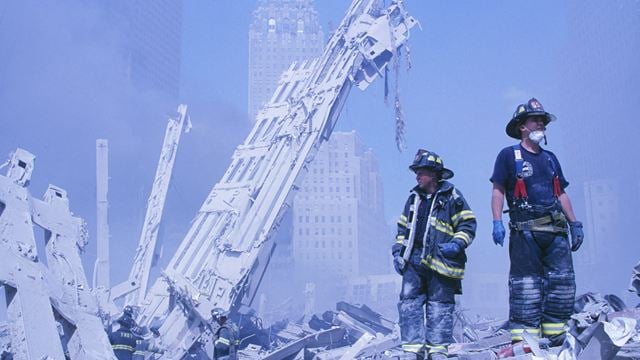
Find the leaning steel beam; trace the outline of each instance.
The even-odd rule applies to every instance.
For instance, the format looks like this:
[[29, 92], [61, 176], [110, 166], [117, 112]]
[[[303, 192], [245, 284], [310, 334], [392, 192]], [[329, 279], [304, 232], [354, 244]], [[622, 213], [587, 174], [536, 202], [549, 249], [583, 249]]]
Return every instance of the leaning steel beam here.
[[[182, 104], [178, 106], [176, 117], [169, 118], [151, 193], [148, 200], [146, 213], [138, 245], [130, 274], [123, 288], [126, 293], [125, 304], [132, 305], [138, 305], [144, 299], [147, 290], [150, 272], [154, 262], [154, 258], [159, 257], [157, 238], [167, 193], [182, 132], [190, 131], [190, 123], [187, 113], [187, 105]], [[123, 295], [112, 291], [112, 298], [115, 299]]]
[[97, 225], [96, 229], [97, 237], [96, 241], [97, 247], [97, 257], [95, 262], [93, 278], [93, 288], [98, 288], [109, 289], [110, 284], [109, 241], [108, 206], [108, 140], [104, 139], [96, 139], [96, 197], [97, 219]]
[[[11, 156], [7, 176], [0, 176], [0, 256], [0, 281], [5, 288], [12, 355], [14, 359], [65, 358], [65, 354], [72, 359], [115, 359], [101, 321], [97, 314], [98, 310], [96, 302], [90, 291], [82, 266], [79, 254], [86, 244], [86, 228], [84, 220], [73, 216], [69, 210], [68, 199], [64, 190], [50, 184], [42, 200], [33, 198], [27, 189], [33, 169], [35, 156], [24, 150], [18, 148]], [[41, 227], [44, 232], [42, 242], [36, 242], [34, 225]], [[38, 244], [44, 246], [45, 259], [38, 258]]]
[[398, 48], [406, 42], [410, 30], [417, 22], [405, 12], [402, 2], [394, 2], [386, 8], [374, 0], [355, 0], [320, 58], [313, 61], [294, 65], [284, 74], [271, 100], [258, 114], [256, 124], [244, 142], [237, 147], [228, 170], [214, 187], [196, 215], [192, 225], [166, 269], [149, 291], [139, 320], [144, 324], [157, 319], [163, 322], [160, 332], [169, 349], [164, 358], [180, 359], [206, 329], [212, 307], [233, 309], [241, 304], [251, 304], [274, 247], [273, 231], [277, 229], [282, 215], [290, 207], [293, 194], [302, 180], [301, 175], [313, 158], [321, 144], [329, 138], [352, 86], [364, 89], [382, 73]]

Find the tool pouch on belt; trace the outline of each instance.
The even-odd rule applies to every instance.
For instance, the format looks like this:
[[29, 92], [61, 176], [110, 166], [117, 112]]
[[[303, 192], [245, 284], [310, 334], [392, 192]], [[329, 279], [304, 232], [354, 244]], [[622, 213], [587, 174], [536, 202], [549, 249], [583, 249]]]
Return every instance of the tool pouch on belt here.
[[534, 231], [543, 232], [562, 233], [566, 235], [568, 232], [567, 227], [568, 223], [566, 217], [561, 211], [553, 210], [545, 215], [522, 221], [512, 221], [508, 224], [512, 230], [521, 231]]

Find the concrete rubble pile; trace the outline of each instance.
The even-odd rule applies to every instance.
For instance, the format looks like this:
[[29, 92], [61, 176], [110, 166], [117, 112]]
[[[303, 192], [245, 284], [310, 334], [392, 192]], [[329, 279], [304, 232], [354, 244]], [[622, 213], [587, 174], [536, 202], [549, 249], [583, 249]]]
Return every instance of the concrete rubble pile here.
[[[515, 359], [547, 359], [570, 360], [601, 359], [640, 359], [640, 307], [630, 308], [617, 296], [587, 293], [576, 298], [575, 313], [569, 323], [567, 338], [562, 346], [549, 347], [545, 339], [539, 339], [525, 335], [525, 341], [512, 345], [507, 320], [489, 320], [470, 322], [461, 311], [456, 311], [457, 322], [453, 333], [457, 342], [449, 346], [450, 358], [464, 360]], [[260, 336], [265, 342], [254, 341], [239, 352], [239, 359], [288, 360], [375, 359], [414, 359], [415, 356], [401, 351], [399, 328], [397, 324], [386, 319], [365, 305], [354, 305], [339, 301], [335, 311], [326, 311], [321, 314], [316, 314], [297, 323], [282, 321], [263, 331], [268, 336]]]

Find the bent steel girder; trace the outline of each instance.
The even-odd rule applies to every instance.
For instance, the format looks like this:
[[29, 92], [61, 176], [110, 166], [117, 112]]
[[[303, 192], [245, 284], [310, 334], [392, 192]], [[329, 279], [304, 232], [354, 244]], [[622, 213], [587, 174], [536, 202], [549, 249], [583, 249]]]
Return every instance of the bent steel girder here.
[[312, 61], [292, 65], [283, 75], [272, 98], [259, 113], [255, 125], [243, 143], [237, 147], [228, 170], [213, 188], [194, 219], [191, 227], [161, 277], [154, 283], [142, 305], [141, 324], [160, 320], [162, 341], [168, 349], [163, 358], [180, 359], [207, 329], [211, 308], [218, 307], [232, 310], [241, 304], [251, 304], [274, 247], [273, 235], [283, 214], [290, 208], [292, 197], [302, 179], [301, 175], [312, 160], [321, 144], [329, 138], [352, 86], [356, 86], [363, 90], [381, 74], [399, 47], [407, 41], [410, 30], [417, 22], [405, 12], [402, 2], [395, 2], [385, 8], [373, 0], [356, 0], [352, 4], [340, 26], [334, 33], [321, 57]]

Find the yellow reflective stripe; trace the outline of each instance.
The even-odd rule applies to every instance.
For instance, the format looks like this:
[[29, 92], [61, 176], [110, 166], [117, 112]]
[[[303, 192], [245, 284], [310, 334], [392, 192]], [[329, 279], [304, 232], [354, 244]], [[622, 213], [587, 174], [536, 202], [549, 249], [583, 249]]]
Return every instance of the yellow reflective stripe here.
[[136, 351], [132, 354], [137, 355], [144, 355], [144, 351]]
[[542, 333], [545, 335], [556, 335], [561, 334], [566, 332], [565, 329], [565, 323], [542, 323]]
[[408, 220], [407, 216], [406, 216], [403, 214], [401, 214], [397, 223], [398, 223], [398, 225], [402, 226], [406, 228], [407, 228], [407, 224]]
[[124, 350], [133, 352], [134, 350], [135, 349], [131, 346], [122, 344], [113, 344], [112, 347], [113, 350]]
[[466, 233], [462, 231], [461, 231], [454, 233], [454, 238], [458, 238], [464, 241], [466, 245], [469, 245], [471, 243], [471, 239], [469, 235]]
[[444, 233], [450, 236], [454, 235], [452, 226], [449, 224], [443, 222], [443, 221], [433, 218], [432, 219], [431, 224], [435, 229]]
[[453, 224], [453, 226], [457, 226], [457, 225], [460, 220], [464, 220], [473, 219], [475, 218], [475, 216], [471, 210], [463, 210], [451, 216], [451, 220]]
[[404, 235], [397, 235], [396, 238], [396, 243], [403, 244], [404, 244], [404, 240], [406, 239]]
[[230, 345], [230, 341], [228, 339], [224, 338], [220, 338], [214, 343], [218, 344], [216, 343], [221, 343], [225, 345]]
[[462, 279], [464, 275], [464, 269], [452, 267], [434, 258], [429, 254], [426, 259], [422, 259], [421, 262], [426, 265], [433, 270], [443, 275], [454, 278], [458, 279]]
[[428, 351], [429, 354], [438, 353], [442, 353], [447, 354], [447, 348], [446, 346], [438, 345], [427, 345]]
[[534, 337], [540, 337], [540, 329], [536, 328], [530, 328], [522, 329], [524, 328], [521, 328], [517, 329], [511, 329], [510, 331], [512, 340], [517, 341], [523, 340], [522, 333], [526, 331], [526, 332]]
[[424, 347], [424, 344], [403, 344], [402, 347], [403, 351], [408, 352], [418, 353], [422, 351]]

